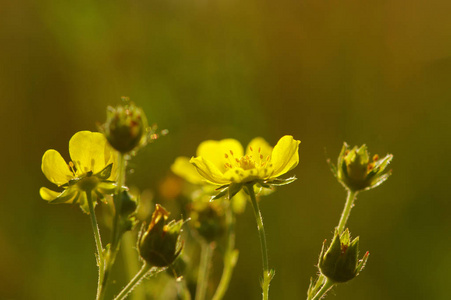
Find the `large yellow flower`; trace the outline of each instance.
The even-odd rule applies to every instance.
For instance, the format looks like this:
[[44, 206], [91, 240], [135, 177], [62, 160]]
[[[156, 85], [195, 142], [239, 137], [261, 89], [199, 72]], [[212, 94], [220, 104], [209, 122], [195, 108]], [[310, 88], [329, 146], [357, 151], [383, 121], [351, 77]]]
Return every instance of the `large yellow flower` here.
[[48, 180], [60, 187], [65, 189], [61, 192], [57, 192], [44, 187], [40, 188], [40, 194], [43, 199], [53, 203], [74, 203], [78, 202], [83, 210], [89, 213], [86, 193], [92, 193], [94, 199], [102, 199], [104, 194], [112, 194], [116, 189], [116, 163], [117, 157], [116, 153], [107, 142], [103, 134], [89, 131], [80, 131], [73, 135], [69, 142], [69, 152], [72, 160], [68, 165], [59, 152], [52, 149], [46, 151], [43, 156], [41, 168]]
[[233, 139], [226, 139], [219, 141], [208, 140], [202, 143], [197, 150], [197, 157], [191, 158], [190, 162], [194, 165], [201, 176], [211, 184], [220, 185], [244, 184], [254, 182], [262, 184], [269, 184], [280, 176], [286, 173], [296, 167], [299, 161], [299, 156], [298, 152], [300, 141], [296, 140], [291, 136], [283, 136], [273, 149], [263, 138], [258, 137], [253, 139], [249, 144], [244, 155], [243, 148], [239, 142]]

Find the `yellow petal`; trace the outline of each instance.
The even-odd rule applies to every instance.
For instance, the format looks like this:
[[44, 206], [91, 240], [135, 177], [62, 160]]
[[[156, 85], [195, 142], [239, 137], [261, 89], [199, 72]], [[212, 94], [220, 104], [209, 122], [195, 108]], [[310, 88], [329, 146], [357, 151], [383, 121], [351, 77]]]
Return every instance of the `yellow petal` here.
[[298, 152], [300, 141], [294, 140], [292, 136], [287, 135], [281, 138], [276, 145], [272, 153], [271, 160], [273, 171], [272, 177], [274, 178], [284, 174], [285, 173], [296, 167], [299, 161], [299, 156]]
[[110, 143], [106, 143], [105, 146], [105, 162], [106, 166], [112, 163], [112, 168], [110, 177], [107, 179], [113, 181], [117, 181], [118, 179], [118, 152], [112, 148], [109, 144]]
[[57, 198], [61, 193], [62, 192], [56, 192], [45, 187], [41, 187], [40, 192], [40, 194], [41, 198], [47, 201], [51, 201]]
[[48, 180], [57, 185], [60, 186], [68, 182], [73, 176], [73, 175], [65, 161], [62, 157], [58, 151], [51, 149], [45, 152], [42, 158], [42, 163], [41, 168], [44, 174]]
[[205, 183], [205, 181], [203, 177], [199, 174], [196, 168], [193, 164], [190, 163], [190, 159], [187, 157], [178, 157], [175, 161], [171, 166], [171, 169], [173, 173], [193, 184], [195, 184], [200, 185]]
[[271, 157], [271, 152], [272, 154], [273, 149], [263, 138], [259, 137], [257, 137], [252, 140], [249, 144], [246, 150], [246, 155], [252, 156], [253, 160], [255, 161], [258, 166], [260, 166], [262, 162], [266, 161], [268, 157]]
[[198, 157], [194, 158], [193, 156], [190, 161], [196, 168], [198, 172], [201, 176], [205, 178], [205, 180], [213, 184], [220, 185], [227, 184], [231, 182], [224, 178], [223, 173], [218, 170], [214, 164], [203, 157]]
[[[241, 144], [237, 140], [233, 139], [224, 139], [219, 141], [209, 140], [202, 142], [199, 146], [197, 150], [197, 156], [203, 157], [205, 159], [214, 164], [219, 171], [224, 172], [226, 171], [225, 164], [229, 159], [234, 160], [235, 158], [240, 159], [243, 155], [243, 148]], [[228, 158], [226, 160], [226, 154]]]
[[105, 155], [105, 149], [106, 139], [103, 134], [95, 132], [85, 131], [80, 131], [73, 135], [73, 136], [69, 142], [69, 152], [72, 160], [76, 166], [78, 175], [84, 174], [90, 171], [94, 173], [98, 173], [106, 166]]

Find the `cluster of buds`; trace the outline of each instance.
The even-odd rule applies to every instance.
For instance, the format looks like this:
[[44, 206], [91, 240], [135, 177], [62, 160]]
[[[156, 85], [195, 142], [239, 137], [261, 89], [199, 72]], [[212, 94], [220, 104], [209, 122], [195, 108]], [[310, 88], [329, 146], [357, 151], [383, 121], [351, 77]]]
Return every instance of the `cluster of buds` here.
[[332, 281], [338, 283], [345, 282], [350, 280], [357, 276], [364, 267], [367, 261], [369, 254], [367, 251], [361, 260], [358, 259], [359, 253], [359, 237], [358, 237], [351, 241], [351, 237], [347, 228], [341, 235], [336, 231], [330, 246], [326, 251], [325, 243], [324, 244], [319, 259], [319, 268], [322, 274]]
[[383, 173], [384, 171], [393, 158], [393, 155], [387, 154], [384, 158], [380, 158], [378, 155], [374, 155], [371, 161], [366, 144], [359, 147], [355, 146], [351, 150], [345, 142], [338, 158], [338, 162], [336, 167], [331, 164], [333, 173], [344, 187], [349, 190], [354, 191], [368, 190], [379, 185], [387, 179], [391, 175], [391, 171]]
[[133, 102], [130, 102], [128, 98], [124, 97], [123, 100], [125, 104], [114, 107], [109, 106], [107, 110], [107, 120], [104, 126], [104, 132], [108, 141], [112, 147], [123, 154], [131, 152], [146, 144], [148, 126], [147, 119], [143, 110], [139, 107], [135, 106]]
[[165, 210], [161, 205], [157, 204], [154, 212], [153, 212], [151, 221], [147, 229], [142, 231], [138, 239], [138, 247], [140, 256], [151, 266], [160, 267], [166, 267], [172, 264], [182, 251], [183, 245], [180, 234], [181, 234], [181, 228], [184, 223], [184, 220], [175, 221], [173, 220], [169, 222], [168, 221], [169, 212]]

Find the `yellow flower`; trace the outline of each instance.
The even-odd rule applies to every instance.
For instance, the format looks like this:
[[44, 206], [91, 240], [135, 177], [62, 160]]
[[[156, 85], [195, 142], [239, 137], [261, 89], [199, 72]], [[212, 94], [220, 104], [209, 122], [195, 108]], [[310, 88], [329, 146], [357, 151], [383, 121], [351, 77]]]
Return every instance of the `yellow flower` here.
[[197, 169], [200, 175], [208, 182], [212, 184], [219, 185], [246, 184], [244, 183], [258, 182], [264, 184], [269, 184], [274, 180], [296, 167], [299, 161], [299, 156], [298, 152], [300, 141], [296, 140], [291, 136], [283, 136], [273, 149], [263, 138], [258, 137], [253, 139], [249, 144], [244, 155], [243, 148], [239, 142], [233, 139], [226, 139], [219, 141], [215, 141], [209, 140], [202, 143], [197, 150], [197, 157], [193, 157], [190, 161]]
[[40, 194], [42, 198], [50, 203], [79, 203], [83, 211], [89, 213], [86, 192], [92, 193], [95, 198], [103, 199], [103, 195], [108, 194], [112, 194], [116, 189], [116, 164], [117, 154], [108, 144], [106, 139], [103, 134], [89, 131], [80, 131], [73, 135], [69, 142], [69, 152], [72, 160], [68, 165], [59, 152], [52, 149], [46, 151], [43, 155], [41, 169], [48, 180], [60, 187], [65, 189], [61, 192], [57, 192], [44, 187], [40, 188]]
[[[186, 180], [190, 185], [190, 187], [195, 187], [194, 191], [192, 191], [192, 188], [187, 189], [190, 190], [189, 197], [195, 202], [208, 203], [212, 196], [218, 194], [217, 189], [217, 185], [214, 185], [204, 179], [199, 173], [194, 165], [189, 162], [190, 158], [183, 156], [179, 156], [181, 157], [177, 157], [171, 167], [172, 172], [178, 176]], [[234, 212], [238, 214], [244, 212], [246, 205], [246, 197], [244, 192], [240, 192], [233, 197], [232, 206]]]

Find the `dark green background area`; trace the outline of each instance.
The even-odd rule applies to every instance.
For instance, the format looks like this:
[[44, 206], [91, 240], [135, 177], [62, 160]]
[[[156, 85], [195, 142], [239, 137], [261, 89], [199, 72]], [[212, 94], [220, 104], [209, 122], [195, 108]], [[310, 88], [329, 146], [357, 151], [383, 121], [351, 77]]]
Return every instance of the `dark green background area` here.
[[[275, 1], [200, 0], [192, 1], [36, 1], [2, 1], [0, 12], [0, 153], [2, 159], [0, 177], [0, 299], [94, 299], [96, 285], [95, 248], [88, 217], [75, 206], [46, 204], [37, 194], [41, 186], [52, 187], [40, 170], [42, 154], [49, 148], [57, 149], [68, 160], [68, 140], [78, 130], [96, 130], [96, 123], [104, 122], [107, 105], [118, 104], [121, 96], [128, 96], [144, 109], [150, 122], [169, 130], [169, 135], [146, 147], [132, 163], [135, 173], [128, 177], [128, 183], [142, 189], [156, 190], [178, 155], [192, 156], [200, 142], [206, 139], [236, 138], [245, 144], [257, 135], [275, 144], [282, 135], [289, 134], [301, 140], [299, 165], [292, 173], [300, 179], [262, 200], [261, 207], [266, 227], [271, 266], [277, 270], [270, 291], [272, 299], [305, 299], [309, 278], [316, 273], [315, 266], [323, 239], [330, 239], [344, 204], [345, 192], [330, 173], [326, 158], [335, 160], [344, 140], [352, 145], [366, 143], [372, 154], [394, 153], [393, 176], [379, 188], [359, 195], [348, 224], [353, 236], [360, 236], [361, 250], [371, 252], [367, 267], [358, 278], [337, 288], [327, 299], [449, 299], [451, 261], [450, 144], [451, 120], [451, 3], [445, 0], [415, 1]], [[261, 256], [255, 222], [249, 206], [238, 220], [237, 240], [240, 256], [226, 299], [260, 299]]]

